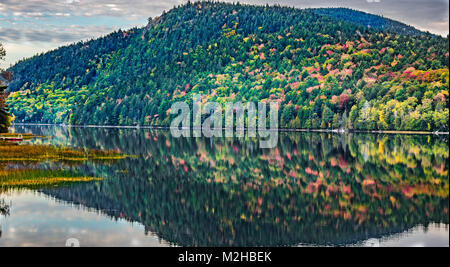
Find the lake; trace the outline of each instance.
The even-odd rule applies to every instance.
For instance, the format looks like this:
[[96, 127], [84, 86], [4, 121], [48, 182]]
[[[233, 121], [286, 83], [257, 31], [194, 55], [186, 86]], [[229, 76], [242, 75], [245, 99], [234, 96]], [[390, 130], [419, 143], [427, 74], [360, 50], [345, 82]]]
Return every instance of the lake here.
[[52, 126], [14, 126], [14, 132], [50, 136], [46, 139], [33, 139], [30, 143], [116, 151], [130, 156], [125, 159], [105, 162], [98, 161], [62, 162], [0, 162], [0, 175], [12, 170], [29, 169], [39, 172], [72, 172], [103, 179], [96, 181], [33, 189], [17, 188], [0, 188], [0, 246], [65, 246], [68, 240], [76, 240], [83, 246], [449, 246], [449, 163], [448, 136], [367, 134], [341, 134], [282, 132], [274, 149], [261, 149], [257, 138], [173, 138], [168, 130], [100, 128], [76, 128]]

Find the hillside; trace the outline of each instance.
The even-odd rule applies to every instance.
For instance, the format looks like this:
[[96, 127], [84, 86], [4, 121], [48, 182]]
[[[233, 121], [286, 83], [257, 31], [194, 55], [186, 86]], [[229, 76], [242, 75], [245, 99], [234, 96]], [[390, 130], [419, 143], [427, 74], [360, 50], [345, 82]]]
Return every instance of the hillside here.
[[199, 93], [204, 95], [204, 101], [214, 101], [222, 103], [229, 101], [278, 101], [280, 105], [280, 126], [295, 128], [332, 128], [412, 130], [448, 130], [448, 84], [449, 76], [448, 39], [423, 33], [403, 24], [372, 15], [347, 9], [310, 9], [304, 10], [275, 6], [251, 6], [236, 4], [197, 2], [177, 7], [149, 21], [148, 26], [113, 33], [105, 37], [64, 47], [20, 62], [11, 68], [13, 80], [9, 85], [10, 94], [7, 102], [17, 122], [32, 122], [109, 125], [169, 125], [171, 120], [168, 110], [174, 101], [192, 102], [192, 94]]

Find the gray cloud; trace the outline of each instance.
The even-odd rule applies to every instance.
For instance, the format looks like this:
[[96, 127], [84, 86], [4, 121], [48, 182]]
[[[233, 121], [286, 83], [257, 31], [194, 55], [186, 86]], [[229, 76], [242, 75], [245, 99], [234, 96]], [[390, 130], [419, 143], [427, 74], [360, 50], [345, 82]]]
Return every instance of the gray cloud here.
[[19, 27], [5, 28], [0, 28], [0, 41], [5, 43], [10, 42], [16, 43], [25, 42], [40, 42], [63, 43], [73, 42], [90, 38], [114, 31], [116, 28], [104, 26], [85, 26], [73, 25], [68, 27], [51, 27], [44, 29], [29, 28], [29, 29]]
[[186, 1], [176, 0], [161, 1], [149, 0], [137, 0], [133, 1], [113, 0], [44, 0], [40, 1], [32, 0], [0, 0], [0, 13], [26, 17], [74, 16], [119, 16], [123, 17], [138, 16], [148, 16], [159, 14], [165, 9], [169, 9], [173, 6]]
[[[24, 42], [35, 42], [66, 43], [101, 36], [121, 27], [126, 28], [139, 24], [143, 24], [149, 16], [155, 16], [183, 2], [178, 0], [161, 1], [143, 0], [132, 1], [110, 0], [25, 0], [19, 1], [15, 0], [0, 0], [0, 41], [17, 43]], [[101, 18], [98, 23], [95, 22], [97, 18]], [[68, 27], [67, 24], [78, 24]], [[90, 20], [89, 24], [84, 20]]]

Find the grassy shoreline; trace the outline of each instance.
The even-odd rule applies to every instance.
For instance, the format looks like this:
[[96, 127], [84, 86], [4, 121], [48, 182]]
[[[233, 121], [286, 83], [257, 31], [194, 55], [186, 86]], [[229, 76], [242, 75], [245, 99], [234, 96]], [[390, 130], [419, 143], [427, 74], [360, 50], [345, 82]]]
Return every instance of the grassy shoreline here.
[[9, 162], [26, 161], [30, 162], [39, 161], [80, 161], [97, 160], [101, 161], [116, 160], [120, 160], [128, 157], [127, 155], [123, 155], [114, 151], [88, 150], [83, 150], [68, 148], [58, 147], [47, 145], [31, 145], [27, 144], [23, 145], [10, 145], [6, 144], [4, 145], [0, 145], [0, 162]]
[[0, 139], [5, 138], [23, 138], [23, 140], [30, 140], [34, 138], [49, 138], [46, 136], [38, 136], [31, 133], [0, 133]]
[[[449, 135], [449, 132], [444, 132], [434, 131], [436, 132], [428, 131], [411, 131], [389, 130], [351, 130], [341, 131], [333, 129], [306, 129], [284, 128], [277, 128], [278, 131], [283, 132], [308, 132], [331, 133], [348, 134], [352, 133], [375, 134], [393, 134], [416, 135]], [[60, 127], [83, 128], [98, 128], [133, 129], [157, 129], [168, 130], [172, 127], [166, 126], [125, 126], [103, 125], [76, 125], [54, 124], [25, 123], [16, 123], [11, 126], [55, 126]], [[249, 128], [245, 128], [246, 131]]]
[[[79, 176], [75, 176], [58, 172], [52, 172], [50, 171], [44, 172], [37, 170], [16, 170], [14, 171], [6, 172], [2, 175], [0, 175], [0, 193], [2, 190], [17, 189], [36, 189], [52, 187], [61, 186], [78, 183], [86, 183], [98, 181], [102, 181], [104, 179], [97, 177]], [[0, 174], [2, 174], [1, 170]]]

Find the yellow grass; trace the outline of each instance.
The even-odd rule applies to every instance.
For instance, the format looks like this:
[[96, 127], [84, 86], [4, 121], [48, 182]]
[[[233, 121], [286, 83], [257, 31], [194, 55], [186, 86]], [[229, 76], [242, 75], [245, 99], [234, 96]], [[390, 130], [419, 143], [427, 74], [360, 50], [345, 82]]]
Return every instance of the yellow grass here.
[[89, 177], [73, 172], [62, 170], [50, 170], [28, 169], [18, 169], [4, 170], [0, 169], [0, 191], [3, 189], [20, 189], [24, 188], [31, 189], [38, 189], [48, 187], [61, 186], [76, 183], [82, 183], [102, 180], [102, 178], [93, 177]]
[[27, 144], [19, 145], [0, 143], [0, 161], [5, 162], [30, 161], [79, 161], [98, 160], [102, 161], [107, 160], [118, 160], [126, 158], [127, 156], [114, 151], [90, 150], [83, 150], [79, 149], [58, 147], [46, 145], [31, 145]]
[[8, 187], [37, 186], [41, 186], [56, 185], [66, 183], [90, 182], [95, 181], [99, 181], [103, 180], [101, 178], [89, 177], [55, 177], [51, 178], [43, 178], [33, 179], [15, 180], [7, 181], [3, 182], [0, 178], [0, 186], [4, 187]]
[[25, 140], [30, 140], [34, 138], [45, 138], [45, 136], [37, 136], [30, 133], [1, 133], [0, 136], [1, 139], [2, 137], [9, 138], [17, 138], [21, 137]]

